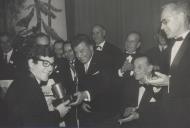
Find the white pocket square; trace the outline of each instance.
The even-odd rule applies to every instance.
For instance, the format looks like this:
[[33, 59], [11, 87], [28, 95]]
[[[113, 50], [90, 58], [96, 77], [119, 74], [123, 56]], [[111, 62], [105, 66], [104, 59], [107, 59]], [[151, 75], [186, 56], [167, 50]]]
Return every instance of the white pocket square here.
[[97, 71], [91, 75], [94, 75], [92, 76], [99, 74], [100, 72], [101, 71]]
[[149, 102], [156, 102], [156, 99], [152, 97]]

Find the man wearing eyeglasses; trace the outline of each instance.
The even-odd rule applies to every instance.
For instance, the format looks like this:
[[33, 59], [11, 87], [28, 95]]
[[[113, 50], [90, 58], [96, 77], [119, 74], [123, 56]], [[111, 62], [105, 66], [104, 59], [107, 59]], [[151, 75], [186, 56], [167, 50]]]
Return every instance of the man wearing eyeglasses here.
[[54, 127], [59, 126], [59, 124], [61, 120], [60, 119], [65, 116], [68, 111], [69, 111], [70, 107], [66, 106], [69, 102], [70, 101], [66, 101], [62, 103], [55, 107], [54, 106], [50, 109], [47, 102], [45, 98], [48, 94], [43, 93], [43, 84], [44, 82], [48, 82], [49, 78], [49, 77], [52, 73], [54, 68], [54, 55], [49, 46], [35, 45], [30, 50], [28, 54], [27, 59], [28, 72], [22, 76], [18, 76], [10, 86], [6, 95], [5, 100], [7, 104], [8, 114], [8, 120], [9, 124], [7, 125], [22, 127]]

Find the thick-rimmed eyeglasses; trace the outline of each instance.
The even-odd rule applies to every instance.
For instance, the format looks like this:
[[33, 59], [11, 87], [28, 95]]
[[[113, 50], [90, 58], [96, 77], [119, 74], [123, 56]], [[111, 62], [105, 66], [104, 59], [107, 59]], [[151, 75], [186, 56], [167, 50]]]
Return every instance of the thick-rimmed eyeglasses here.
[[50, 66], [54, 67], [55, 65], [55, 64], [48, 61], [49, 60], [38, 59], [38, 61], [42, 61], [42, 65], [45, 67], [49, 67]]

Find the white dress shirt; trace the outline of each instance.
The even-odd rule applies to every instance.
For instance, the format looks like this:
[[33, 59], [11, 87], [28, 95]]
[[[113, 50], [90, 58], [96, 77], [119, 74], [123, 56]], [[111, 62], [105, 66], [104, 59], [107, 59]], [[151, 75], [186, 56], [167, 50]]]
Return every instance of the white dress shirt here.
[[[180, 41], [176, 41], [173, 46], [172, 49], [171, 53], [170, 66], [172, 64], [174, 59], [182, 44], [184, 40]], [[182, 34], [178, 36], [181, 37], [184, 39], [185, 39], [185, 38], [190, 31], [190, 30], [187, 31]]]
[[13, 49], [11, 49], [8, 53], [4, 53], [4, 55], [7, 55], [7, 59], [6, 57], [7, 63], [9, 63], [13, 52]]
[[142, 87], [139, 87], [138, 100], [138, 106], [139, 108], [140, 103], [145, 91], [145, 87], [141, 86]]
[[[92, 56], [88, 62], [84, 64], [84, 68], [85, 68], [85, 73], [87, 73], [89, 67], [92, 59]], [[93, 56], [93, 55], [92, 55]]]

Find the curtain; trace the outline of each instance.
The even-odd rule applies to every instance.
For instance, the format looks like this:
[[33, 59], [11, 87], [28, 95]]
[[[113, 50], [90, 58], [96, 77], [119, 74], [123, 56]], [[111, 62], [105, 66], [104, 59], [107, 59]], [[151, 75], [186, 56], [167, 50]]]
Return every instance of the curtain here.
[[66, 0], [66, 9], [67, 23], [67, 27], [68, 37], [71, 38], [76, 34], [83, 33], [91, 35], [91, 29], [94, 24], [100, 24], [104, 26], [107, 30], [107, 40], [118, 47], [122, 49], [124, 45], [124, 39], [127, 33], [131, 31], [137, 31], [141, 33], [143, 42], [142, 41], [142, 46], [141, 50], [144, 51], [152, 47], [156, 44], [154, 40], [153, 35], [160, 27], [160, 12], [161, 4], [170, 0]]

